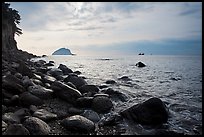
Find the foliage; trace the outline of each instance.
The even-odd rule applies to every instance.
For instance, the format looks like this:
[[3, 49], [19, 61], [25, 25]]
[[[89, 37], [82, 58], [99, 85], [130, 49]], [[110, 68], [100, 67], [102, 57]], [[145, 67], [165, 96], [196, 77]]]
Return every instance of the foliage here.
[[7, 20], [10, 25], [12, 25], [13, 30], [15, 34], [20, 35], [22, 34], [22, 29], [21, 29], [16, 26], [20, 24], [20, 22], [21, 18], [17, 10], [10, 8], [9, 9], [10, 5], [11, 4], [3, 2], [2, 5], [2, 18], [3, 22], [5, 20]]

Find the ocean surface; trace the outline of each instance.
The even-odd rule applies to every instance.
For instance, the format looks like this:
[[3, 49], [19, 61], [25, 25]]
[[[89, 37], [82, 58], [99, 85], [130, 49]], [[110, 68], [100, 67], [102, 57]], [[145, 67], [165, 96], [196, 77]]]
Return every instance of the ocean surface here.
[[[56, 56], [51, 56], [40, 58], [48, 61], [52, 60], [56, 63], [54, 67], [58, 67], [60, 63], [65, 65], [74, 71], [79, 71], [83, 73], [80, 75], [85, 77], [88, 84], [105, 85], [106, 80], [114, 80], [118, 83], [113, 85], [107, 85], [113, 89], [119, 91], [126, 95], [128, 99], [126, 102], [118, 101], [114, 103], [115, 112], [118, 112], [135, 104], [143, 102], [152, 97], [157, 97], [164, 101], [169, 110], [170, 116], [167, 123], [164, 125], [167, 129], [186, 134], [196, 134], [196, 129], [202, 129], [202, 56], [162, 56], [158, 55], [130, 56], [64, 56], [58, 55]], [[126, 122], [125, 125], [127, 130], [125, 134], [149, 134], [155, 130], [154, 128], [145, 127], [139, 124], [131, 123]], [[138, 68], [135, 64], [140, 61], [147, 65], [145, 68]], [[126, 81], [118, 80], [123, 76], [127, 76], [132, 80]]]

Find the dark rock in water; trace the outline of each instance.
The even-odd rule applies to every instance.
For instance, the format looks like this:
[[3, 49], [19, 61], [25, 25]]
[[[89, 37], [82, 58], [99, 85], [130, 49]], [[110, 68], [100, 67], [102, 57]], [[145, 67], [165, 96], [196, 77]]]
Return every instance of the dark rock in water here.
[[128, 100], [126, 99], [128, 99], [126, 95], [118, 91], [116, 91], [110, 88], [106, 89], [108, 90], [104, 90], [104, 93], [110, 95], [110, 96], [112, 99], [116, 99], [117, 100], [118, 99], [124, 102]]
[[99, 88], [101, 89], [109, 87], [106, 85], [100, 85]]
[[52, 83], [51, 87], [54, 91], [57, 96], [62, 99], [72, 104], [75, 104], [76, 103], [76, 99], [82, 96], [80, 92], [78, 90], [71, 87], [61, 82], [55, 81], [56, 82]]
[[42, 55], [42, 57], [47, 57], [47, 55]]
[[114, 84], [117, 83], [113, 80], [108, 80], [107, 79], [106, 84]]
[[120, 80], [129, 81], [132, 80], [127, 76], [122, 76], [121, 78], [117, 78]]
[[60, 64], [58, 68], [61, 70], [62, 70], [62, 71], [64, 75], [69, 75], [67, 74], [72, 73], [74, 72], [65, 65], [61, 64]]
[[36, 117], [30, 117], [26, 119], [23, 123], [23, 124], [29, 131], [31, 135], [48, 135], [50, 132], [50, 128], [51, 130], [50, 126], [40, 119]]
[[2, 78], [2, 87], [8, 91], [14, 94], [19, 94], [24, 92], [25, 90], [26, 89], [22, 86], [22, 82], [18, 79], [12, 75], [10, 75], [10, 74]]
[[99, 121], [100, 119], [100, 117], [97, 112], [96, 112], [92, 110], [85, 110], [83, 114], [81, 115], [92, 121], [95, 123]]
[[82, 107], [86, 107], [87, 108], [91, 107], [93, 99], [93, 97], [79, 97], [76, 102], [77, 106]]
[[82, 74], [81, 73], [80, 71], [74, 71], [76, 72], [72, 72], [78, 75]]
[[98, 93], [99, 89], [97, 86], [93, 85], [84, 85], [80, 87], [79, 90], [81, 93], [85, 93], [90, 92], [94, 94]]
[[7, 129], [4, 133], [3, 135], [30, 135], [29, 131], [21, 124], [13, 124], [9, 125]]
[[74, 115], [74, 116], [69, 117], [62, 120], [61, 124], [68, 130], [73, 130], [79, 132], [93, 132], [95, 130], [95, 126], [94, 122], [93, 122], [90, 120], [82, 116], [78, 115]]
[[74, 76], [76, 75], [69, 75], [68, 77], [64, 79], [64, 82], [70, 82], [74, 84], [77, 88], [78, 89], [82, 86], [87, 84], [87, 82], [81, 77], [76, 76], [78, 75]]
[[93, 110], [99, 113], [106, 113], [110, 111], [113, 107], [113, 104], [111, 100], [109, 100], [111, 99], [105, 96], [98, 96], [94, 97], [94, 98], [92, 102], [92, 106]]
[[20, 102], [23, 106], [27, 106], [27, 107], [31, 105], [34, 105], [39, 106], [43, 104], [44, 104], [43, 100], [42, 100], [36, 96], [31, 94], [32, 93], [26, 92], [25, 92], [21, 94], [20, 97]]
[[44, 121], [48, 121], [53, 120], [57, 118], [57, 115], [48, 111], [44, 109], [40, 109], [36, 110], [33, 114], [33, 116], [38, 118]]
[[168, 119], [168, 112], [167, 112], [165, 104], [158, 98], [152, 98], [140, 104], [135, 105], [121, 112], [121, 115], [130, 120], [132, 120], [139, 123], [146, 125], [155, 125], [159, 124], [166, 123]]
[[30, 86], [28, 87], [28, 91], [34, 95], [42, 99], [48, 99], [53, 98], [54, 91], [50, 89], [45, 88], [39, 85], [34, 85], [36, 86]]
[[17, 72], [21, 73], [23, 76], [28, 76], [30, 78], [34, 76], [30, 68], [22, 61], [19, 62], [19, 67], [17, 68]]
[[98, 124], [100, 127], [103, 126], [113, 126], [117, 124], [121, 121], [122, 121], [122, 117], [118, 114], [109, 113], [105, 115], [104, 114], [103, 119], [102, 117]]
[[44, 64], [44, 66], [54, 66], [54, 64], [49, 62], [49, 63]]
[[141, 67], [145, 67], [146, 65], [144, 63], [140, 62], [139, 61], [136, 65], [136, 66]]

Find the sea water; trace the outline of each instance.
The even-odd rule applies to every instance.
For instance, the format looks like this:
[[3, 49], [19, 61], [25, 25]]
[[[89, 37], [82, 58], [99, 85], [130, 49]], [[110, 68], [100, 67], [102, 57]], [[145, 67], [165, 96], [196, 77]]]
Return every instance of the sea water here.
[[[68, 56], [56, 55], [54, 56], [49, 56], [41, 59], [48, 61], [52, 60], [56, 63], [54, 67], [58, 67], [60, 63], [65, 65], [74, 71], [79, 71], [83, 73], [80, 75], [85, 77], [88, 84], [104, 85], [107, 80], [114, 80], [118, 84], [109, 85], [109, 87], [122, 93], [128, 98], [126, 102], [118, 101], [114, 103], [115, 112], [118, 112], [136, 104], [141, 103], [153, 97], [158, 97], [165, 103], [169, 110], [170, 116], [166, 125], [169, 130], [187, 134], [195, 134], [195, 126], [202, 128], [202, 56], [171, 56], [167, 55], [161, 56], [162, 55], [122, 56]], [[140, 125], [134, 124], [126, 124], [128, 134], [147, 134], [153, 130], [151, 129], [146, 129]], [[142, 68], [138, 68], [135, 64], [140, 61], [147, 65]], [[131, 80], [127, 81], [119, 80], [123, 76], [128, 76]]]

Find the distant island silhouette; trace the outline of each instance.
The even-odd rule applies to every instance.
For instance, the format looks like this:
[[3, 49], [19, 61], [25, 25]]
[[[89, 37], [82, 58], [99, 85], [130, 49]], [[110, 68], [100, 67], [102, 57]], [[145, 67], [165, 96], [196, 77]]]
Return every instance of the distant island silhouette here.
[[52, 55], [76, 55], [72, 53], [71, 53], [70, 49], [66, 48], [61, 48], [57, 50], [52, 53]]

